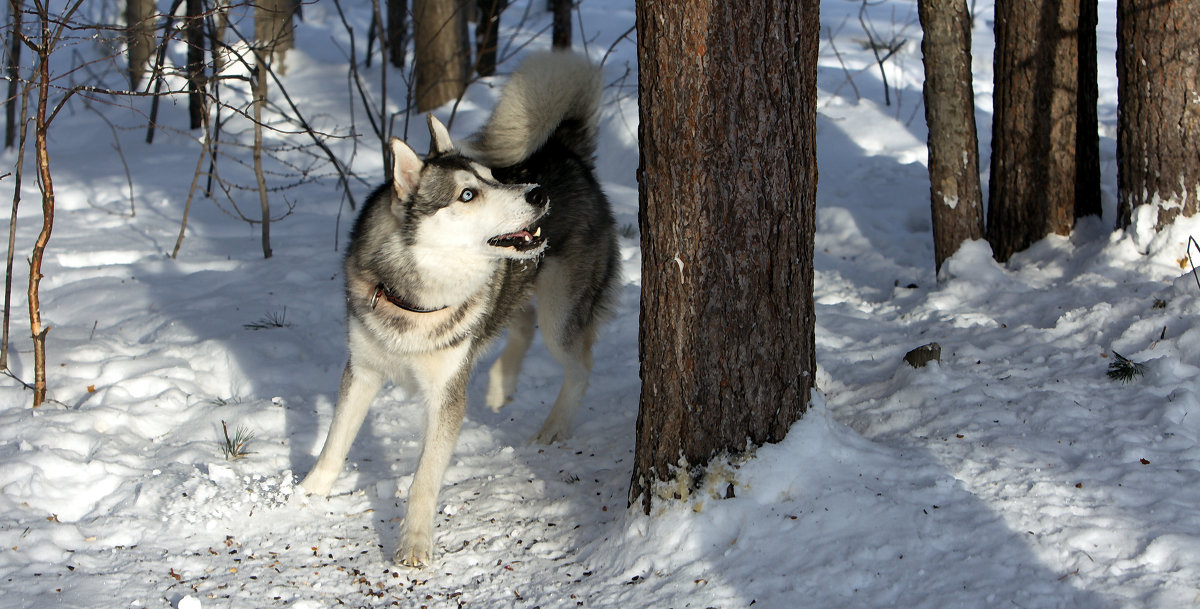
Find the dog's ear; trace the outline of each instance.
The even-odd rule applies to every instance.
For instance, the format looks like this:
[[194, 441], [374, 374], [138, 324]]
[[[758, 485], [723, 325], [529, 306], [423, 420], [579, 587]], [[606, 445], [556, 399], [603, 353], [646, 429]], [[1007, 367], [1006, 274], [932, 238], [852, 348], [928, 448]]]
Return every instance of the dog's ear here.
[[393, 159], [392, 178], [393, 188], [398, 199], [405, 200], [416, 189], [423, 163], [412, 148], [399, 138], [394, 137], [389, 141]]
[[431, 139], [430, 151], [429, 155], [432, 156], [453, 152], [455, 147], [447, 129], [433, 114], [427, 114], [427, 122], [429, 127]]

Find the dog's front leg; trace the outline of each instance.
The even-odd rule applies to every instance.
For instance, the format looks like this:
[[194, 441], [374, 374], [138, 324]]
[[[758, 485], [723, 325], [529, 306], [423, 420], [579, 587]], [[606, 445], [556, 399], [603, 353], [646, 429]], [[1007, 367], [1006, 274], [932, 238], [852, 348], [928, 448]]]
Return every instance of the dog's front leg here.
[[511, 400], [515, 391], [522, 361], [533, 339], [535, 330], [535, 309], [531, 306], [526, 306], [513, 313], [508, 325], [508, 335], [506, 345], [502, 353], [490, 368], [486, 404], [496, 413]]
[[364, 420], [370, 404], [382, 385], [383, 376], [373, 370], [354, 367], [353, 362], [348, 362], [343, 374], [334, 416], [325, 442], [314, 468], [300, 484], [305, 490], [316, 495], [327, 495], [341, 470], [351, 445]]
[[407, 507], [395, 561], [408, 567], [423, 567], [431, 563], [433, 542], [433, 523], [440, 487], [459, 434], [466, 407], [466, 387], [470, 369], [470, 345], [464, 345], [438, 353], [423, 360], [416, 368], [416, 378], [426, 397], [426, 410], [421, 451], [418, 464], [408, 494]]

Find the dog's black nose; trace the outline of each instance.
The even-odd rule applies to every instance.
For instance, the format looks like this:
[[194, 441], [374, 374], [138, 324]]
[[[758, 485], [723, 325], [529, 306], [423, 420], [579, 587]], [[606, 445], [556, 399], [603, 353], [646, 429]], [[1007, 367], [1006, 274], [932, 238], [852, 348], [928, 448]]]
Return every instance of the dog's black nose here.
[[531, 205], [538, 207], [545, 207], [548, 203], [548, 196], [543, 188], [539, 186], [537, 186], [527, 191], [525, 195], [526, 201]]

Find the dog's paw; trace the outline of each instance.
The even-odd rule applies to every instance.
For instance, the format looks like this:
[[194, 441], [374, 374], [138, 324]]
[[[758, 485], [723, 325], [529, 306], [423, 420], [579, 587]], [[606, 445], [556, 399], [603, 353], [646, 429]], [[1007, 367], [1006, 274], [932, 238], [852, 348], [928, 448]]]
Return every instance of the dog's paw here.
[[511, 402], [516, 388], [516, 377], [510, 378], [499, 371], [495, 364], [489, 374], [489, 381], [485, 401], [486, 405], [494, 412], [498, 412], [506, 405]]
[[532, 444], [551, 445], [566, 441], [569, 436], [569, 429], [558, 425], [553, 425], [547, 422], [535, 435], [532, 439]]
[[305, 494], [317, 496], [327, 496], [331, 490], [336, 477], [336, 471], [333, 476], [323, 474], [315, 470], [307, 475], [299, 484]]
[[401, 540], [399, 548], [395, 556], [395, 563], [407, 567], [420, 569], [432, 564], [432, 541], [430, 535], [410, 534], [406, 533]]
[[494, 412], [498, 412], [512, 400], [512, 396], [504, 391], [502, 387], [498, 387], [495, 383], [489, 385], [486, 397], [486, 405]]

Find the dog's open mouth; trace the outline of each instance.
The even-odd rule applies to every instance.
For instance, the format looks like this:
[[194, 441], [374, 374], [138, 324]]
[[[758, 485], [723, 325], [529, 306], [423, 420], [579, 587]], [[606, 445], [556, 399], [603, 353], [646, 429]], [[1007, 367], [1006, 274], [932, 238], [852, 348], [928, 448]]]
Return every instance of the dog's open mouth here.
[[510, 248], [522, 252], [532, 250], [544, 244], [545, 238], [542, 234], [541, 227], [536, 227], [532, 231], [528, 228], [516, 232], [503, 234], [493, 237], [486, 242], [493, 247]]

